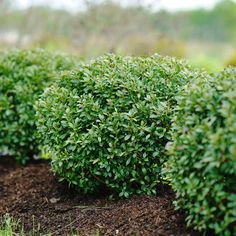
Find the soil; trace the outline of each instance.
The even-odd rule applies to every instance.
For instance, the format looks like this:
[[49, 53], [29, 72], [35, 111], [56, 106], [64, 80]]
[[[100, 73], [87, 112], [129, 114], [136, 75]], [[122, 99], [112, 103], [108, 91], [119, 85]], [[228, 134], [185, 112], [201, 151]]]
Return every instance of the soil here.
[[74, 232], [80, 235], [123, 235], [141, 236], [188, 235], [200, 235], [192, 230], [187, 228], [185, 222], [183, 212], [175, 212], [172, 203], [175, 197], [173, 192], [168, 186], [160, 186], [158, 196], [134, 196], [129, 199], [124, 199], [108, 200], [108, 196], [105, 194], [98, 196], [88, 196], [77, 193], [72, 190], [68, 189], [66, 183], [58, 183], [57, 179], [50, 170], [50, 165], [46, 162], [33, 162], [24, 167], [17, 165], [12, 158], [0, 157], [0, 217], [7, 213], [20, 220], [22, 226], [26, 232], [34, 232], [34, 235], [43, 235], [50, 232], [52, 236], [57, 235], [70, 235]]

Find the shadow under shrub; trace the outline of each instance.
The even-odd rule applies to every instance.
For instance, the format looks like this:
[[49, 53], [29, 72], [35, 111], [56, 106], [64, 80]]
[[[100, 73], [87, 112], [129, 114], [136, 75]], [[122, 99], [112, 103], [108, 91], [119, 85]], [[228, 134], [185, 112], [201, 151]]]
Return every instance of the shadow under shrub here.
[[177, 114], [174, 120], [172, 134], [173, 143], [168, 146], [170, 156], [167, 165], [170, 171], [172, 181], [172, 185], [177, 194], [178, 201], [176, 203], [178, 208], [184, 208], [187, 212], [187, 223], [195, 226], [195, 228], [202, 231], [213, 230], [215, 234], [224, 235], [236, 235], [236, 69], [229, 68], [224, 71], [215, 75], [210, 79], [205, 80], [201, 79], [189, 84], [183, 92], [178, 96]]
[[12, 50], [1, 53], [0, 58], [0, 139], [0, 150], [1, 152], [15, 156], [17, 160], [23, 164], [33, 156], [39, 154], [38, 142], [35, 136], [36, 127], [35, 124], [35, 114], [34, 103], [47, 85], [51, 84], [55, 79], [54, 73], [71, 68], [74, 64], [71, 59], [63, 55], [52, 53], [39, 49], [36, 50]]
[[38, 129], [41, 138], [51, 154], [53, 170], [59, 175], [61, 179], [65, 179], [77, 189], [87, 193], [95, 193], [105, 186], [121, 197], [127, 197], [132, 194], [156, 194], [156, 184], [161, 180], [161, 170], [164, 154], [165, 145], [169, 138], [168, 131], [169, 131], [173, 105], [175, 104], [174, 97], [178, 90], [197, 74], [190, 69], [184, 62], [175, 59], [156, 55], [150, 58], [126, 57], [107, 55], [82, 66], [78, 71], [65, 73], [59, 82], [46, 90], [37, 104]]

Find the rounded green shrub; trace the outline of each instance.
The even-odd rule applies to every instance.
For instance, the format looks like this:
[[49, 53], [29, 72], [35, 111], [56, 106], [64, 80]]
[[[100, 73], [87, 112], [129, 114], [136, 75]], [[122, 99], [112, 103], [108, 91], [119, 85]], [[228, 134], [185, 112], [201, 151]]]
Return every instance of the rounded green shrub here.
[[47, 85], [51, 84], [55, 79], [54, 74], [56, 72], [71, 68], [74, 64], [71, 58], [64, 56], [66, 55], [53, 54], [39, 49], [34, 50], [12, 50], [1, 53], [0, 58], [0, 152], [15, 156], [17, 160], [24, 164], [31, 156], [39, 154], [38, 143], [35, 134], [36, 127], [35, 124], [35, 114], [34, 103]]
[[172, 135], [173, 142], [168, 145], [170, 157], [167, 163], [170, 173], [172, 181], [172, 185], [177, 194], [177, 207], [186, 209], [187, 213], [187, 221], [189, 225], [194, 225], [196, 229], [203, 231], [212, 230], [215, 234], [224, 235], [236, 235], [236, 69], [229, 68], [209, 79], [200, 79], [188, 85], [180, 94], [177, 99], [178, 104], [173, 124]]
[[95, 193], [104, 188], [108, 188], [115, 194], [126, 197], [132, 194], [155, 194], [156, 186], [161, 178], [161, 168], [165, 145], [169, 138], [168, 134], [175, 94], [186, 83], [195, 76], [184, 62], [169, 58], [156, 55], [149, 58], [137, 58], [106, 55], [83, 66], [78, 71], [65, 73], [57, 84], [47, 89], [37, 104], [38, 130], [43, 141], [51, 153], [53, 170], [62, 178], [66, 180], [77, 189], [87, 193]]

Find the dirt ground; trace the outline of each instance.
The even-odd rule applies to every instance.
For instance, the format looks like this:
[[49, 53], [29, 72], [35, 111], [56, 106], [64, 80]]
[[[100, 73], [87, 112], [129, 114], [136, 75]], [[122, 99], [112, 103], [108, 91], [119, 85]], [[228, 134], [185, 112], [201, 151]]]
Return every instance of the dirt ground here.
[[46, 162], [35, 162], [23, 167], [18, 165], [10, 158], [0, 157], [0, 217], [7, 213], [20, 220], [25, 232], [32, 232], [35, 227], [34, 235], [42, 235], [50, 232], [53, 235], [69, 235], [73, 232], [81, 235], [122, 235], [143, 236], [200, 235], [190, 229], [186, 229], [183, 212], [175, 212], [172, 203], [175, 196], [173, 192], [169, 187], [161, 186], [158, 196], [135, 196], [129, 199], [108, 200], [108, 196], [104, 194], [99, 196], [88, 196], [80, 194], [68, 189], [66, 184], [57, 182], [57, 180], [50, 170], [50, 165]]

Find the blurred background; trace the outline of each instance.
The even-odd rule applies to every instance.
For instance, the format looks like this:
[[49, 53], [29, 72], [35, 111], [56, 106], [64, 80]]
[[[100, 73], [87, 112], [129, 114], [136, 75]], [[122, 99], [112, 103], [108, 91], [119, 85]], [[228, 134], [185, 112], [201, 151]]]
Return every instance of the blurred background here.
[[109, 52], [125, 55], [138, 55], [145, 56], [157, 53], [188, 59], [194, 66], [206, 68], [210, 72], [215, 72], [230, 64], [236, 66], [236, 0], [122, 0], [118, 1], [114, 0], [19, 0], [0, 0], [0, 50], [11, 48], [28, 48], [39, 47], [72, 53], [78, 55], [82, 58], [87, 59]]

